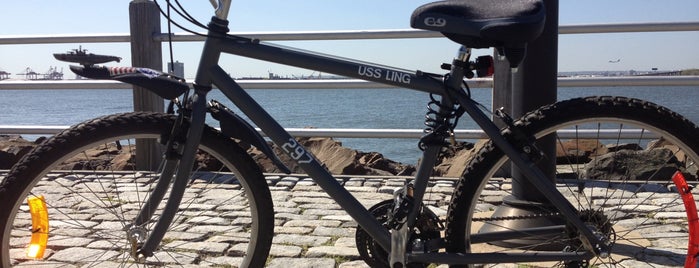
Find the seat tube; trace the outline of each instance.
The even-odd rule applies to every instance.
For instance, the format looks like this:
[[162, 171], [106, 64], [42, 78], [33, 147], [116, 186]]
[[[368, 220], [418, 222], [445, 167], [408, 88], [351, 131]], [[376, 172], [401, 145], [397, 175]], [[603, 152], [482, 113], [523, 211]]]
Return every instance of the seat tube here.
[[[445, 137], [440, 137], [439, 141], [428, 145], [424, 151], [421, 163], [418, 168], [416, 178], [413, 184], [413, 197], [416, 202], [409, 215], [408, 220], [408, 226], [414, 226], [418, 212], [428, 185], [428, 181], [444, 142]], [[462, 91], [461, 87], [465, 76], [465, 69], [463, 63], [467, 63], [472, 49], [462, 46], [458, 52], [452, 63], [450, 74], [444, 82], [446, 88], [445, 92], [454, 91]], [[438, 108], [438, 114], [444, 113], [443, 109], [452, 109], [455, 104], [453, 99], [446, 95], [441, 97], [441, 104]], [[438, 122], [445, 118], [436, 118]]]

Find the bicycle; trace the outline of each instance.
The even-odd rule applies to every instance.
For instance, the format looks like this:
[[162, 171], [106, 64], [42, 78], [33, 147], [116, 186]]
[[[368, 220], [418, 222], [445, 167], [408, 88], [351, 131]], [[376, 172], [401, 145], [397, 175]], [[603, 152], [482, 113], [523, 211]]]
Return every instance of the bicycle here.
[[[89, 78], [113, 79], [143, 86], [171, 102], [167, 113], [136, 112], [107, 116], [83, 122], [50, 138], [19, 161], [0, 184], [0, 263], [3, 267], [40, 265], [67, 266], [144, 266], [213, 264], [216, 257], [238, 262], [227, 266], [260, 267], [267, 261], [274, 230], [274, 213], [270, 191], [258, 166], [241, 146], [249, 143], [266, 153], [282, 171], [287, 169], [249, 123], [218, 102], [205, 100], [214, 85], [257, 125], [357, 222], [356, 241], [361, 258], [372, 267], [426, 267], [435, 262], [457, 267], [478, 264], [518, 263], [522, 266], [696, 266], [698, 218], [690, 180], [696, 180], [699, 145], [697, 127], [681, 115], [647, 101], [618, 97], [591, 97], [568, 100], [545, 106], [514, 120], [500, 110], [494, 116], [506, 125], [500, 129], [471, 97], [464, 79], [489, 70], [487, 57], [471, 62], [471, 48], [496, 47], [514, 68], [521, 62], [527, 42], [537, 37], [543, 27], [544, 9], [542, 2], [514, 0], [506, 11], [488, 1], [436, 2], [417, 8], [410, 21], [414, 28], [439, 31], [462, 46], [445, 75], [404, 71], [396, 68], [294, 50], [228, 34], [227, 19], [230, 1], [212, 1], [216, 11], [210, 22], [193, 90], [180, 78], [145, 68], [111, 68], [93, 65], [71, 66], [72, 71]], [[414, 179], [396, 192], [393, 198], [366, 209], [323, 168], [322, 165], [255, 102], [217, 63], [223, 52], [367, 80], [430, 93], [425, 132], [419, 144], [424, 153]], [[469, 165], [454, 189], [446, 220], [431, 212], [423, 200], [433, 167], [463, 114], [468, 114], [490, 138]], [[230, 244], [225, 253], [210, 252], [195, 258], [187, 244], [212, 238]], [[555, 154], [543, 146], [554, 142], [569, 151], [551, 171], [537, 163], [550, 162]], [[583, 137], [597, 141], [593, 153], [577, 151]], [[225, 228], [208, 230], [199, 226], [213, 220], [225, 221]], [[221, 131], [204, 124], [207, 112], [220, 122]], [[132, 158], [154, 159], [158, 165], [144, 165]], [[128, 158], [123, 167], [115, 167], [116, 158]], [[503, 198], [490, 194], [496, 190], [510, 194]], [[219, 159], [220, 165], [194, 159]], [[530, 198], [527, 191], [537, 191], [542, 197]], [[509, 183], [523, 185], [509, 190]], [[218, 217], [207, 217], [212, 210]]]

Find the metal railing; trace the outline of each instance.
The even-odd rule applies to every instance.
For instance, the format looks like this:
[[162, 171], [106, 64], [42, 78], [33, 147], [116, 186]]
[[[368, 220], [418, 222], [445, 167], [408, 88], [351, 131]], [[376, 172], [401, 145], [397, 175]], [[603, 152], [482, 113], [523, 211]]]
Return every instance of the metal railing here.
[[[261, 32], [242, 32], [234, 34], [267, 41], [320, 40], [392, 39], [413, 38], [431, 38], [442, 37], [440, 33], [411, 29], [393, 30], [322, 31], [288, 32], [275, 33]], [[558, 87], [625, 86], [699, 86], [699, 76], [654, 76], [652, 77], [567, 77], [558, 79]], [[659, 32], [682, 31], [699, 31], [699, 21], [684, 22], [595, 24], [583, 25], [559, 25], [559, 34], [617, 33], [624, 32]], [[342, 88], [385, 88], [391, 86], [354, 79], [335, 79], [334, 80], [240, 80], [241, 87], [250, 89], [265, 88], [271, 89], [284, 88], [288, 89], [309, 88], [327, 89]], [[130, 42], [130, 34], [83, 34], [79, 35], [54, 35], [0, 36], [0, 45], [74, 43], [103, 43]], [[422, 135], [422, 130], [416, 129], [305, 129], [293, 128], [288, 130], [295, 136], [321, 136], [361, 138], [416, 138]], [[111, 81], [82, 80], [42, 81], [13, 81], [0, 81], [0, 90], [13, 89], [33, 90], [48, 89], [125, 89], [133, 87], [127, 84]], [[0, 125], [0, 133], [9, 134], [55, 134], [67, 126], [20, 126]], [[183, 42], [195, 42], [202, 41], [203, 37], [191, 34], [172, 34], [172, 41]], [[460, 138], [483, 138], [481, 130], [458, 130], [455, 134]], [[469, 86], [476, 88], [492, 87], [493, 83], [492, 79], [473, 79], [469, 81]], [[153, 37], [155, 41], [164, 41], [168, 39], [168, 34], [160, 33]]]

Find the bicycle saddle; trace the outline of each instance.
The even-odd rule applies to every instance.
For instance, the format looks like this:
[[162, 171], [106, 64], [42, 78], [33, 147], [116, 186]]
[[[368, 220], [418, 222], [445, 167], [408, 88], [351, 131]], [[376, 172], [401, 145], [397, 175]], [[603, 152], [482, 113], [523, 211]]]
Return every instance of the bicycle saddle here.
[[82, 66], [71, 65], [70, 68], [74, 73], [87, 78], [96, 79], [104, 79], [115, 80], [143, 87], [165, 99], [173, 99], [181, 95], [190, 88], [183, 79], [172, 75], [147, 68], [133, 67], [109, 67], [92, 65]]
[[430, 3], [417, 8], [411, 16], [411, 27], [419, 29], [438, 31], [451, 40], [470, 48], [484, 48], [493, 47], [505, 49], [505, 55], [514, 67], [521, 61], [516, 53], [523, 53], [527, 42], [532, 41], [540, 35], [543, 29], [545, 20], [545, 9], [542, 0], [475, 0], [461, 1], [449, 0]]

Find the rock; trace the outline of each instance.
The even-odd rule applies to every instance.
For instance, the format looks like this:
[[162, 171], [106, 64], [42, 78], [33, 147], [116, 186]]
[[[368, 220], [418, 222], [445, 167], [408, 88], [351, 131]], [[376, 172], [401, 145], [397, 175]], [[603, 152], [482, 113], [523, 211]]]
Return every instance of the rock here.
[[640, 145], [633, 143], [627, 143], [623, 144], [610, 144], [605, 146], [608, 153], [609, 152], [615, 152], [621, 150], [635, 150], [635, 151], [639, 150], [643, 150], [643, 149]]
[[557, 142], [556, 155], [556, 162], [559, 164], [581, 164], [589, 162], [591, 158], [600, 155], [607, 153], [607, 148], [596, 139], [573, 139], [561, 142]]
[[33, 149], [36, 145], [44, 140], [43, 138], [38, 139], [34, 142], [28, 141], [20, 136], [16, 135], [0, 135], [0, 169], [8, 169], [12, 167], [20, 158]]
[[[365, 153], [342, 146], [342, 143], [331, 138], [307, 137], [297, 138], [299, 143], [315, 156], [325, 167], [329, 171], [333, 174], [360, 175], [410, 175], [415, 172], [415, 168], [410, 165], [405, 165], [385, 158], [380, 153], [374, 152]], [[274, 173], [281, 172], [265, 155], [255, 148], [250, 148], [249, 152], [264, 171]], [[277, 147], [273, 145], [273, 148], [284, 164], [291, 169], [293, 173], [306, 173], [299, 166]]]
[[[342, 143], [331, 138], [304, 137], [298, 139], [299, 143], [316, 156], [319, 161], [333, 174], [395, 176], [393, 175], [409, 176], [414, 174], [416, 170], [414, 166], [400, 163], [386, 158], [378, 152], [363, 152], [342, 146]], [[56, 169], [69, 170], [91, 169], [96, 170], [129, 170], [134, 168], [135, 160], [131, 154], [127, 153], [132, 151], [131, 145], [123, 145], [119, 149], [114, 143], [87, 150], [85, 154], [89, 157], [89, 161], [84, 160], [84, 155], [80, 155], [68, 160]], [[470, 160], [485, 142], [484, 140], [475, 144], [459, 142], [456, 146], [447, 149], [441, 154], [433, 176], [459, 177]], [[0, 136], [0, 169], [9, 169], [20, 158], [45, 139], [39, 139], [36, 143], [27, 141], [18, 136]], [[282, 172], [265, 155], [251, 146], [248, 151], [264, 172], [275, 173]], [[208, 154], [198, 154], [195, 161], [200, 170], [218, 170], [222, 169], [222, 164]], [[272, 146], [276, 153], [289, 168], [295, 173], [306, 173], [277, 147]]]
[[486, 144], [487, 140], [479, 140], [476, 144], [465, 142], [459, 142], [445, 151], [441, 155], [434, 172], [435, 176], [454, 177], [460, 177], [466, 168], [468, 163], [485, 144]]
[[656, 148], [654, 149], [640, 151], [634, 150], [621, 150], [601, 155], [585, 165], [583, 177], [594, 179], [610, 179], [647, 180], [649, 179], [660, 180], [669, 180], [675, 171], [682, 168], [683, 164], [678, 161], [674, 156], [671, 150], [663, 148]]
[[[117, 148], [116, 144], [112, 143], [108, 145], [104, 145], [86, 150], [84, 154], [77, 155], [68, 160], [56, 169], [67, 170], [81, 170], [85, 169], [92, 170], [133, 170], [135, 166], [135, 157], [129, 153], [133, 150], [133, 145], [126, 145], [120, 148]], [[86, 155], [88, 159], [86, 160]]]

